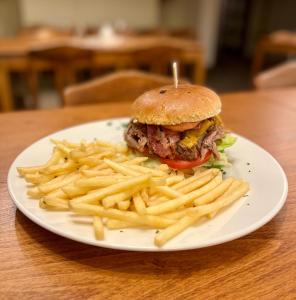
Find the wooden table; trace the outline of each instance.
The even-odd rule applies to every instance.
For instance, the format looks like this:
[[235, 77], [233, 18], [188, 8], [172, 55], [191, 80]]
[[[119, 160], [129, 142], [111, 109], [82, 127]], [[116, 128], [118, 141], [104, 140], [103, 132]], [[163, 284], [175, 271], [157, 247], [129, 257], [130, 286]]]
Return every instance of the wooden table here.
[[[96, 36], [84, 37], [84, 38], [72, 36], [55, 37], [49, 39], [29, 39], [25, 37], [0, 39], [0, 111], [9, 111], [13, 109], [13, 104], [10, 77], [12, 71], [27, 73], [30, 71], [30, 64], [29, 53], [34, 50], [57, 46], [73, 46], [91, 50], [94, 54], [91, 64], [93, 68], [108, 67], [113, 67], [117, 70], [134, 67], [137, 68], [135, 64], [135, 54], [139, 51], [156, 47], [173, 47], [181, 50], [180, 54], [177, 58], [183, 63], [193, 65], [193, 82], [203, 84], [205, 73], [202, 49], [200, 45], [196, 40], [175, 38], [166, 36], [112, 36], [107, 38]], [[48, 70], [48, 64], [46, 64], [45, 70]], [[41, 71], [45, 68], [41, 64]], [[74, 60], [73, 64], [77, 63]]]
[[289, 196], [286, 204], [279, 214], [270, 222], [255, 232], [244, 237], [228, 243], [203, 249], [189, 251], [165, 253], [147, 253], [118, 251], [85, 245], [58, 236], [43, 229], [32, 222], [16, 209], [7, 192], [6, 179], [8, 168], [16, 156], [26, 147], [38, 139], [59, 129], [83, 122], [105, 118], [129, 115], [129, 104], [125, 103], [51, 110], [8, 113], [0, 115], [1, 156], [0, 175], [0, 299], [7, 299], [150, 299], [296, 299], [296, 203], [296, 164], [295, 153], [296, 141], [295, 137], [296, 127], [296, 89], [287, 90], [249, 92], [223, 95], [223, 116], [226, 124], [234, 131], [243, 135], [262, 146], [278, 159], [287, 173], [289, 182]]

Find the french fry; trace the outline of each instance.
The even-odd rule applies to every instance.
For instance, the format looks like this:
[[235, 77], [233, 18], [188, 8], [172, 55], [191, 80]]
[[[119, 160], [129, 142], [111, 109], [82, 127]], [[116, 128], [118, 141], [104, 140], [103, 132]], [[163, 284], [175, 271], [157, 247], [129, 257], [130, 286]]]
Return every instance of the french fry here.
[[175, 219], [176, 220], [181, 218], [188, 214], [188, 212], [193, 208], [182, 208], [184, 209], [177, 210], [173, 212], [169, 213], [168, 213], [161, 215], [160, 216], [171, 219]]
[[84, 188], [76, 186], [73, 182], [71, 183], [66, 185], [61, 188], [64, 192], [69, 198], [72, 198], [84, 195], [88, 193], [90, 189], [84, 187]]
[[63, 199], [56, 198], [52, 198], [48, 199], [41, 198], [39, 201], [39, 206], [44, 209], [60, 211], [65, 211], [69, 210], [68, 201]]
[[166, 185], [170, 186], [182, 181], [183, 179], [184, 181], [184, 174], [183, 176], [181, 175], [176, 175], [174, 176], [170, 176], [166, 178]]
[[[216, 175], [217, 177], [218, 175], [222, 182], [222, 173], [217, 170], [209, 170], [211, 171], [203, 172], [196, 176], [194, 176], [194, 180], [187, 180], [187, 184], [184, 186], [174, 185], [173, 187], [169, 188], [163, 188], [163, 193], [166, 192], [168, 193], [164, 196], [152, 197], [150, 202], [150, 206], [154, 206], [162, 203], [167, 201], [171, 198], [174, 198], [182, 195], [195, 190], [201, 186], [205, 185], [208, 182]], [[172, 196], [174, 192], [175, 196]], [[189, 179], [193, 178], [191, 177], [192, 178], [187, 178]], [[170, 196], [168, 195], [171, 194]]]
[[115, 154], [115, 151], [111, 149], [105, 148], [96, 147], [92, 147], [84, 150], [84, 151], [76, 149], [72, 150], [69, 155], [73, 160], [79, 160], [86, 157], [90, 157], [101, 158]]
[[105, 176], [115, 174], [113, 170], [111, 169], [96, 170], [92, 170], [88, 169], [89, 170], [82, 170], [81, 172], [84, 176], [89, 177], [101, 176]]
[[170, 187], [166, 186], [159, 186], [155, 188], [156, 191], [160, 193], [169, 198], [174, 198], [179, 197], [183, 195], [183, 193], [176, 190]]
[[108, 219], [106, 223], [106, 227], [109, 229], [118, 229], [135, 228], [149, 228], [149, 227], [135, 223], [126, 222], [113, 219]]
[[135, 157], [137, 158], [130, 159], [126, 161], [123, 162], [124, 165], [137, 165], [148, 160], [148, 157]]
[[146, 204], [149, 202], [149, 196], [147, 190], [147, 188], [143, 188], [141, 191], [141, 196], [143, 200]]
[[98, 216], [103, 218], [107, 218], [119, 220], [126, 222], [149, 226], [155, 228], [164, 228], [176, 222], [171, 219], [167, 219], [157, 216], [146, 216], [148, 215], [139, 216], [137, 213], [129, 211], [121, 211], [117, 209], [106, 209], [100, 206], [82, 203], [78, 204], [73, 204], [71, 207], [73, 211], [79, 214], [88, 215], [93, 215]]
[[[222, 182], [222, 174], [219, 170], [215, 169], [209, 174], [204, 175], [191, 183], [179, 188], [176, 189], [181, 193], [185, 194], [193, 191], [199, 188], [207, 183], [215, 176], [220, 176]], [[197, 175], [196, 177], [198, 177]]]
[[198, 206], [194, 208], [190, 211], [190, 215], [194, 216], [195, 217], [199, 215], [203, 216], [204, 215], [211, 213], [214, 211], [218, 211], [227, 206], [231, 204], [235, 201], [242, 197], [249, 189], [249, 187], [248, 183], [242, 181], [232, 192], [231, 194], [224, 195], [220, 196], [217, 200], [211, 203], [203, 205]]
[[70, 142], [67, 140], [63, 140], [62, 143], [67, 147], [73, 149], [79, 148], [80, 147], [80, 143], [76, 143]]
[[98, 190], [92, 193], [75, 198], [70, 201], [72, 205], [79, 203], [96, 203], [100, 200], [107, 196], [117, 193], [118, 193], [133, 187], [139, 184], [146, 186], [150, 183], [149, 182], [150, 175], [142, 175], [135, 178], [128, 179], [124, 181], [115, 184]]
[[204, 176], [211, 174], [214, 172], [218, 173], [219, 171], [215, 169], [216, 170], [210, 169], [208, 170], [193, 176], [189, 177], [182, 181], [173, 185], [172, 187], [177, 190], [178, 190], [195, 181], [196, 181]]
[[[165, 179], [165, 183], [164, 184], [168, 186], [171, 186], [183, 180], [184, 180], [184, 174], [180, 175], [171, 175]], [[155, 196], [155, 198], [150, 199], [151, 201], [155, 200], [158, 196], [157, 195], [156, 196], [157, 192], [158, 191], [152, 190], [149, 191], [150, 196]]]
[[116, 183], [120, 181], [120, 178], [112, 177], [108, 176], [110, 177], [95, 176], [97, 177], [84, 178], [78, 179], [75, 183], [76, 186], [90, 188], [96, 188], [105, 187]]
[[48, 199], [55, 198], [65, 199], [69, 197], [68, 196], [61, 188], [59, 188], [57, 189], [53, 191], [52, 191], [44, 196], [44, 199]]
[[111, 157], [113, 154], [113, 152], [111, 151], [106, 151], [102, 153], [96, 155], [83, 157], [77, 160], [81, 164], [85, 164], [89, 166], [95, 166], [101, 163], [103, 158], [107, 157]]
[[117, 204], [119, 209], [125, 211], [129, 208], [131, 203], [129, 199], [121, 201], [120, 200]]
[[104, 238], [104, 229], [102, 221], [100, 217], [94, 216], [93, 219], [93, 225], [96, 239], [99, 240], [105, 239]]
[[166, 184], [165, 183], [165, 178], [163, 177], [151, 177], [150, 180], [149, 184], [150, 188], [154, 190], [155, 188], [156, 187], [162, 185]]
[[95, 141], [96, 145], [97, 145], [105, 147], [111, 148], [115, 150], [116, 150], [116, 152], [122, 153], [126, 153], [128, 150], [127, 146], [125, 145], [114, 144], [109, 142], [98, 140]]
[[41, 174], [38, 172], [34, 173], [28, 173], [24, 175], [26, 181], [30, 183], [35, 184], [35, 185], [45, 183], [53, 179], [54, 177], [54, 175], [47, 175]]
[[89, 170], [91, 167], [87, 165], [81, 165], [78, 169], [78, 171], [83, 172], [81, 171]]
[[129, 160], [128, 156], [124, 155], [118, 155], [120, 156], [116, 156], [113, 158], [112, 159], [114, 162], [123, 163], [127, 162]]
[[171, 239], [192, 225], [197, 221], [192, 217], [186, 215], [175, 223], [157, 234], [154, 241], [157, 246], [160, 247], [162, 246]]
[[72, 173], [65, 176], [58, 177], [46, 183], [39, 185], [38, 188], [39, 189], [41, 193], [46, 194], [54, 190], [62, 187], [76, 180], [80, 177], [80, 174], [76, 173]]
[[155, 200], [151, 200], [148, 202], [148, 206], [150, 207], [159, 205], [160, 204], [168, 201], [172, 199], [164, 196], [161, 197], [155, 198]]
[[132, 196], [138, 192], [143, 189], [143, 186], [140, 184], [135, 187], [125, 191], [108, 196], [102, 199], [102, 203], [105, 208], [109, 208], [113, 207], [118, 203], [122, 201], [129, 200]]
[[17, 169], [20, 175], [23, 176], [26, 174], [32, 174], [40, 171], [41, 170], [46, 168], [57, 163], [60, 159], [62, 156], [61, 151], [56, 148], [54, 148], [53, 153], [51, 157], [44, 165], [29, 167], [18, 167]]
[[85, 152], [77, 149], [72, 150], [69, 154], [69, 157], [74, 160], [77, 161], [82, 158], [86, 156], [87, 156]]
[[127, 166], [119, 164], [119, 163], [106, 159], [104, 159], [104, 162], [110, 167], [114, 170], [125, 175], [132, 176], [137, 176], [141, 174], [142, 173], [133, 170]]
[[135, 171], [140, 173], [145, 174], [149, 173], [156, 177], [161, 177], [169, 175], [166, 172], [159, 170], [145, 167], [137, 165], [130, 165], [130, 169], [134, 170]]
[[98, 164], [94, 166], [90, 166], [92, 167], [91, 170], [99, 171], [103, 171], [107, 169], [113, 170], [103, 161], [99, 161], [101, 162], [98, 162]]
[[47, 175], [61, 175], [69, 173], [73, 171], [77, 168], [77, 164], [76, 164], [72, 161], [68, 161], [62, 164], [52, 165], [44, 169], [40, 170], [40, 173]]
[[62, 143], [60, 142], [56, 142], [58, 143], [55, 143], [57, 149], [58, 149], [65, 155], [69, 155], [71, 151], [71, 148], [69, 148]]
[[[242, 181], [237, 180], [233, 180], [233, 181], [223, 195], [224, 196], [228, 196], [230, 195], [240, 186], [241, 182]], [[209, 219], [210, 218], [213, 218], [217, 213], [219, 211], [215, 211], [208, 214]]]
[[27, 195], [34, 199], [38, 199], [44, 195], [37, 186], [29, 188], [28, 187], [27, 194]]
[[158, 167], [158, 169], [163, 171], [168, 172], [170, 171], [170, 169], [167, 164], [160, 164]]
[[140, 215], [144, 215], [146, 212], [146, 207], [145, 203], [142, 198], [140, 194], [141, 193], [138, 193], [133, 196], [133, 201], [135, 208], [136, 212]]
[[115, 149], [117, 148], [117, 144], [116, 144], [109, 142], [97, 139], [96, 138], [95, 143], [96, 145], [110, 148]]
[[125, 191], [120, 193], [119, 193], [108, 196], [102, 199], [102, 204], [105, 208], [109, 208], [113, 207], [118, 203], [122, 201], [124, 201], [130, 198], [131, 197], [131, 193], [129, 191]]
[[231, 178], [228, 178], [219, 184], [216, 188], [211, 190], [207, 193], [199, 197], [194, 200], [194, 203], [197, 207], [199, 205], [203, 205], [209, 203], [213, 201], [220, 196], [229, 188], [232, 183], [234, 179], [230, 177]]
[[[97, 165], [93, 166], [92, 170], [104, 170], [109, 169], [113, 171], [114, 172], [103, 160], [100, 160]], [[122, 156], [113, 158], [111, 159], [115, 162], [123, 163], [121, 162], [125, 162], [129, 159], [125, 156]]]
[[196, 207], [190, 210], [190, 213], [179, 220], [174, 224], [168, 227], [158, 234], [155, 238], [155, 244], [160, 247], [168, 241], [184, 230], [197, 222], [201, 217], [211, 213], [211, 212], [219, 210], [229, 205], [243, 196], [249, 189], [248, 183], [242, 182], [233, 192], [233, 193], [227, 196], [220, 196], [217, 200], [212, 203]]
[[[211, 170], [206, 171], [195, 176], [192, 176], [186, 179], [179, 183], [173, 185], [171, 191], [175, 190], [181, 194], [185, 194], [187, 193], [195, 190], [201, 186], [204, 185], [212, 179], [215, 175], [220, 174], [222, 180], [222, 174], [217, 170], [209, 169]], [[156, 197], [151, 199], [151, 205], [155, 206], [155, 204], [159, 204], [167, 201], [169, 199], [165, 196], [160, 196], [162, 197]], [[175, 198], [177, 196], [177, 192], [176, 194]]]
[[190, 203], [196, 198], [206, 193], [217, 186], [221, 181], [222, 180], [220, 176], [216, 176], [213, 180], [209, 182], [200, 188], [194, 191], [169, 201], [167, 201], [158, 205], [152, 206], [147, 208], [146, 210], [147, 214], [158, 215], [173, 211], [174, 210]]

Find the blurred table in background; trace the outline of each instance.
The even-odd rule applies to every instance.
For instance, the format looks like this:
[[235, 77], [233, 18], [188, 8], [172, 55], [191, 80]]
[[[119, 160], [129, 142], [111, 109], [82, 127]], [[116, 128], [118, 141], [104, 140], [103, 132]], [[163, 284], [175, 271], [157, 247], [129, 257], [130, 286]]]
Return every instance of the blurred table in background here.
[[[201, 46], [196, 40], [190, 39], [183, 39], [166, 36], [156, 36], [150, 35], [140, 36], [129, 36], [112, 35], [108, 36], [91, 36], [87, 37], [65, 36], [52, 37], [49, 39], [39, 39], [22, 37], [7, 39], [0, 39], [0, 102], [3, 111], [7, 111], [13, 109], [13, 104], [10, 80], [10, 72], [22, 72], [26, 74], [30, 74], [30, 53], [47, 48], [62, 47], [73, 47], [87, 49], [93, 52], [92, 69], [98, 69], [108, 67], [118, 70], [129, 68], [137, 69], [142, 64], [152, 65], [151, 71], [159, 73], [167, 72], [163, 66], [159, 67], [164, 61], [168, 62], [174, 59], [180, 62], [180, 68], [184, 65], [191, 65], [193, 69], [192, 81], [195, 83], [203, 83], [205, 70], [204, 69], [203, 54]], [[49, 68], [48, 64], [44, 64], [44, 69]], [[74, 59], [73, 64], [76, 64]]]
[[256, 48], [253, 62], [252, 71], [253, 77], [263, 68], [264, 62], [266, 55], [270, 54], [274, 54], [295, 55], [296, 53], [296, 33], [287, 31], [277, 31], [260, 40]]

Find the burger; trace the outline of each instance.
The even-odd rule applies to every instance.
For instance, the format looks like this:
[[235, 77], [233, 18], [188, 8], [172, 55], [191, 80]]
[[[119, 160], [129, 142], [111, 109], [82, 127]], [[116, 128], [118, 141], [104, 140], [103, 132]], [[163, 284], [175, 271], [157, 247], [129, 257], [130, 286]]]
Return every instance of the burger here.
[[219, 115], [221, 111], [221, 102], [219, 97], [214, 91], [202, 86], [187, 84], [182, 84], [177, 87], [173, 86], [166, 86], [148, 91], [143, 94], [135, 100], [132, 106], [132, 118], [128, 125], [125, 135], [125, 139], [129, 147], [149, 156], [158, 157], [162, 163], [166, 164], [173, 169], [191, 169], [198, 166], [223, 168], [227, 163], [226, 156], [224, 150], [235, 142], [235, 138], [227, 133]]

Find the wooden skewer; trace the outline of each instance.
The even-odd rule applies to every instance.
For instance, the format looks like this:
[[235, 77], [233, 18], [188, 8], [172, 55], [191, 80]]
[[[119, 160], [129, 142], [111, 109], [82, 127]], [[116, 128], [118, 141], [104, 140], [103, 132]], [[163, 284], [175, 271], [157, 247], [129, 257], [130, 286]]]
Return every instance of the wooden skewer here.
[[175, 88], [178, 88], [178, 67], [177, 62], [173, 62], [172, 67], [173, 71], [174, 83]]

